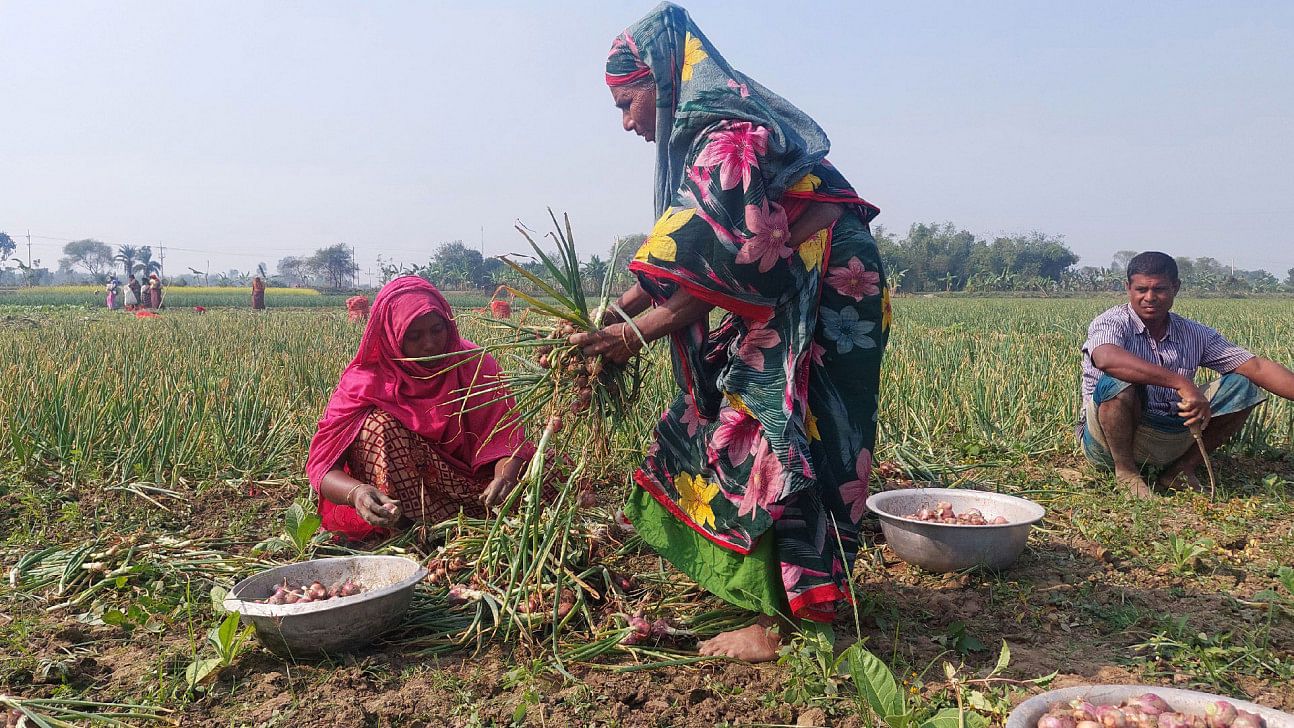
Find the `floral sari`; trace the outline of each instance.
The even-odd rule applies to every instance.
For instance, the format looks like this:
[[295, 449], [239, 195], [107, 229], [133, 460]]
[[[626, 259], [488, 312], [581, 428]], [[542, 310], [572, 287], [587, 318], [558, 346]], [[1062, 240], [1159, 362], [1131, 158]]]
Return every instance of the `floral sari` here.
[[[714, 593], [726, 595], [725, 585], [705, 581], [714, 570], [697, 562], [719, 559], [770, 553], [780, 580], [756, 609], [829, 623], [837, 603], [849, 598], [850, 569], [858, 547], [858, 524], [864, 514], [875, 438], [880, 366], [890, 324], [889, 297], [876, 245], [867, 227], [879, 210], [862, 199], [825, 157], [830, 145], [823, 131], [798, 109], [729, 66], [682, 9], [666, 2], [615, 40], [607, 65], [608, 84], [634, 83], [650, 74], [657, 91], [657, 224], [629, 267], [657, 305], [679, 288], [726, 311], [715, 328], [702, 321], [671, 335], [674, 374], [682, 391], [663, 414], [636, 482], [662, 509], [696, 535], [704, 546], [681, 546], [674, 536], [650, 543]], [[846, 205], [845, 215], [795, 248], [790, 245], [789, 227], [813, 201]], [[659, 512], [630, 500], [630, 517], [641, 520]]]

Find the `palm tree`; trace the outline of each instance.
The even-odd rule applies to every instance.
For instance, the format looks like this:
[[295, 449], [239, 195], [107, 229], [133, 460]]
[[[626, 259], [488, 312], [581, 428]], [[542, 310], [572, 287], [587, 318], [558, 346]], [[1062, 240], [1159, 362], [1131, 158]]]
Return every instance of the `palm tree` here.
[[134, 270], [135, 262], [139, 256], [139, 248], [132, 245], [122, 245], [118, 247], [118, 253], [114, 256], [113, 260], [122, 263], [124, 272], [127, 277], [131, 276]]
[[146, 278], [150, 275], [156, 273], [160, 275], [161, 269], [161, 264], [157, 261], [152, 260], [151, 255], [151, 246], [141, 246], [136, 252], [136, 261], [134, 265], [134, 269], [136, 273], [140, 273]]
[[586, 287], [591, 286], [595, 291], [600, 286], [608, 271], [609, 267], [607, 261], [602, 260], [598, 255], [594, 254], [590, 258], [583, 266], [583, 275]]

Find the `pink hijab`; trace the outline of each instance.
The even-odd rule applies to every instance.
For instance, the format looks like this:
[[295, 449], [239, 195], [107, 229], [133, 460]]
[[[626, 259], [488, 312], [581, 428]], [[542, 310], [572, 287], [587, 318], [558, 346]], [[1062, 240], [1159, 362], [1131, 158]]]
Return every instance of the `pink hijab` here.
[[[310, 445], [306, 468], [311, 486], [317, 491], [324, 475], [338, 465], [357, 436], [367, 415], [376, 407], [392, 415], [408, 429], [431, 442], [439, 455], [464, 473], [481, 476], [490, 464], [512, 455], [527, 457], [534, 453], [514, 412], [514, 401], [494, 390], [500, 379], [499, 365], [489, 354], [465, 354], [425, 363], [397, 361], [403, 356], [401, 342], [411, 321], [432, 311], [440, 315], [448, 325], [445, 353], [468, 352], [479, 347], [460, 336], [449, 304], [432, 284], [417, 276], [404, 276], [389, 282], [376, 296], [356, 356], [343, 372]], [[320, 496], [320, 511], [324, 528], [361, 539], [375, 531], [349, 506], [333, 504]]]

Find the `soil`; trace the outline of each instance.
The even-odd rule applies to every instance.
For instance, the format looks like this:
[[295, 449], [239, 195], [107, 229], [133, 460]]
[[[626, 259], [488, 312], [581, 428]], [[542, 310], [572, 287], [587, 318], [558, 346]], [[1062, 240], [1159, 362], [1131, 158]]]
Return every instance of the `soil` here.
[[[1074, 524], [1093, 517], [1084, 507], [1058, 499], [1049, 506], [1048, 530], [1037, 530], [1021, 560], [1007, 573], [928, 574], [897, 560], [873, 525], [875, 548], [860, 557], [857, 572], [862, 630], [858, 635], [853, 611], [840, 613], [835, 625], [838, 650], [862, 637], [875, 653], [903, 668], [916, 697], [947, 701], [941, 663], [950, 661], [968, 675], [984, 675], [993, 667], [1002, 641], [1011, 649], [1011, 664], [1001, 676], [1023, 681], [1057, 672], [1049, 688], [1096, 683], [1144, 683], [1200, 688], [1211, 679], [1200, 669], [1155, 654], [1144, 646], [1166, 631], [1169, 618], [1182, 621], [1177, 634], [1236, 635], [1224, 645], [1235, 646], [1243, 635], [1264, 633], [1264, 647], [1289, 665], [1294, 663], [1294, 619], [1240, 604], [1271, 585], [1251, 559], [1290, 539], [1290, 520], [1284, 516], [1281, 527], [1235, 532], [1219, 527], [1216, 549], [1196, 573], [1180, 575], [1147, 557], [1145, 543], [1096, 536]], [[787, 666], [708, 662], [671, 668], [618, 673], [628, 662], [569, 665], [572, 680], [533, 666], [544, 663], [523, 650], [492, 646], [482, 653], [428, 658], [391, 649], [374, 649], [328, 663], [286, 663], [259, 649], [248, 650], [192, 701], [171, 700], [181, 724], [195, 726], [345, 725], [350, 726], [602, 725], [617, 726], [809, 725], [866, 726], [843, 697], [794, 706], [783, 696], [790, 678]], [[65, 612], [47, 612], [32, 603], [7, 602], [0, 633], [23, 624], [26, 650], [0, 661], [0, 692], [30, 696], [70, 690], [99, 699], [158, 695], [160, 669], [182, 670], [194, 651], [189, 635], [173, 628], [164, 636], [82, 624]], [[275, 534], [282, 511], [299, 492], [298, 485], [241, 483], [212, 486], [157, 520], [202, 537], [234, 537], [233, 552], [248, 549], [253, 535]], [[1230, 693], [1294, 712], [1292, 681], [1258, 671], [1230, 669]], [[1264, 515], [1240, 502], [1175, 501], [1161, 529], [1199, 527], [1202, 514], [1222, 524]], [[1020, 476], [1047, 479], [1076, 489], [1097, 487], [1077, 462]], [[104, 511], [121, 506], [135, 496], [74, 490]], [[1114, 533], [1133, 527], [1136, 516], [1111, 505], [1105, 513]], [[1006, 700], [1015, 703], [1040, 689], [1016, 684]], [[211, 616], [203, 615], [193, 639], [200, 642]], [[958, 634], [974, 640], [959, 645]]]

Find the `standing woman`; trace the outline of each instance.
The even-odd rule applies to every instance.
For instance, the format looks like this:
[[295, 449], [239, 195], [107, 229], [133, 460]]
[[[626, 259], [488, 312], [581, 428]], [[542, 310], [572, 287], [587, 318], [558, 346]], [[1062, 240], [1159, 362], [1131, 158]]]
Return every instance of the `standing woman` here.
[[158, 276], [156, 273], [149, 275], [148, 292], [149, 299], [148, 302], [148, 307], [155, 310], [161, 308], [163, 295], [163, 289]]
[[141, 286], [136, 276], [132, 274], [128, 276], [127, 289], [125, 295], [125, 309], [132, 312], [139, 310], [142, 297], [142, 291]]
[[[638, 282], [618, 300], [647, 341], [669, 336], [679, 394], [663, 415], [625, 510], [644, 540], [709, 591], [759, 617], [751, 626], [718, 635], [700, 646], [701, 653], [757, 661], [776, 659], [781, 628], [832, 622], [837, 606], [847, 601], [872, 466], [881, 364], [891, 316], [879, 252], [867, 225], [878, 213], [826, 159], [830, 144], [823, 130], [803, 112], [729, 65], [683, 9], [665, 2], [614, 40], [605, 73], [625, 128], [657, 146], [654, 229], [629, 266]], [[643, 348], [637, 332], [613, 314], [599, 331], [572, 337], [587, 352], [623, 362]], [[724, 310], [716, 327], [707, 323], [714, 307]]]
[[120, 283], [114, 275], [111, 277], [106, 286], [106, 305], [109, 311], [117, 309], [117, 299]]
[[259, 276], [252, 278], [252, 309], [259, 311], [265, 310], [265, 285], [263, 279]]

